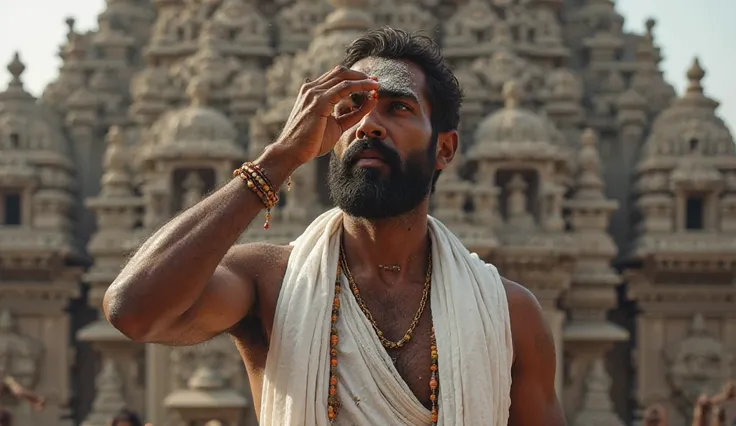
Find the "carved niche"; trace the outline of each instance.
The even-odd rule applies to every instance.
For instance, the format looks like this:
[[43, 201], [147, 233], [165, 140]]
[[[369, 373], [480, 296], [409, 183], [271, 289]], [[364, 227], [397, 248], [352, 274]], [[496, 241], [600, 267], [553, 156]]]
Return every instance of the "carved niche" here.
[[31, 389], [35, 386], [38, 380], [39, 369], [41, 358], [43, 354], [43, 346], [41, 342], [31, 337], [20, 333], [18, 329], [16, 319], [12, 313], [7, 309], [3, 309], [0, 313], [0, 371], [5, 375], [11, 376], [24, 387]]
[[706, 328], [705, 321], [702, 315], [699, 313], [694, 316], [688, 335], [667, 350], [665, 355], [669, 362], [668, 381], [676, 398], [675, 403], [680, 411], [686, 416], [690, 414], [693, 405], [701, 394], [711, 395], [718, 392], [726, 381], [731, 377], [733, 356], [728, 351], [722, 341], [710, 334]]

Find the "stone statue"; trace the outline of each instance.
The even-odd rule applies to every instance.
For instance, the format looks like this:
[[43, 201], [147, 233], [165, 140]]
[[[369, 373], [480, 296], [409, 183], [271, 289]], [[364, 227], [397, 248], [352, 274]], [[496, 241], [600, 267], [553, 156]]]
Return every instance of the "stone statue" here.
[[190, 171], [182, 183], [184, 191], [182, 197], [182, 210], [188, 209], [198, 203], [201, 199], [204, 193], [205, 185], [199, 174], [193, 171]]
[[731, 377], [732, 367], [731, 369], [732, 356], [721, 341], [710, 334], [706, 328], [704, 317], [698, 313], [693, 319], [689, 335], [676, 344], [675, 348], [671, 352], [669, 377], [672, 388], [680, 397], [678, 407], [684, 412], [688, 412], [701, 395], [715, 393], [726, 378]]

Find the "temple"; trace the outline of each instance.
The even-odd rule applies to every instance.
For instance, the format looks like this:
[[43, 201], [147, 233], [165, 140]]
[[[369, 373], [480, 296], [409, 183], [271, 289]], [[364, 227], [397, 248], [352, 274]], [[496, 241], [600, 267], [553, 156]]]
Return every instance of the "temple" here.
[[[13, 399], [3, 400], [19, 426], [103, 426], [122, 406], [136, 409], [155, 425], [202, 425], [214, 420], [225, 426], [255, 426], [253, 403], [242, 361], [227, 335], [195, 347], [172, 348], [132, 343], [108, 324], [100, 313], [101, 297], [133, 250], [156, 228], [230, 179], [233, 168], [257, 155], [279, 135], [302, 81], [318, 76], [340, 61], [345, 45], [368, 29], [385, 25], [426, 33], [439, 41], [466, 94], [461, 115], [461, 153], [438, 182], [431, 213], [445, 222], [470, 249], [497, 266], [503, 275], [528, 287], [541, 302], [554, 334], [558, 355], [557, 389], [571, 426], [644, 426], [657, 414], [671, 426], [690, 426], [698, 396], [715, 394], [736, 372], [736, 144], [717, 111], [719, 105], [702, 85], [706, 67], [694, 57], [686, 91], [678, 97], [659, 69], [663, 54], [653, 35], [654, 20], [642, 24], [640, 33], [627, 33], [611, 0], [109, 0], [95, 31], [80, 33], [70, 18], [58, 77], [37, 100], [24, 89], [22, 51], [7, 66], [11, 81], [0, 95], [0, 368], [27, 387], [47, 396], [47, 409], [37, 414]], [[326, 187], [327, 160], [322, 158], [300, 168], [266, 232], [257, 221], [241, 239], [291, 242], [318, 213], [331, 206]], [[724, 411], [729, 426], [736, 420], [736, 406]]]

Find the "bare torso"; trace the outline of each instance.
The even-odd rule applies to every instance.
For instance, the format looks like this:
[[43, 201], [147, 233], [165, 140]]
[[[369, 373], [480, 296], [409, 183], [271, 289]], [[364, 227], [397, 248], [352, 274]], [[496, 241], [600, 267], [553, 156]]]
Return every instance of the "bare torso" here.
[[[280, 268], [272, 268], [261, 276], [257, 283], [258, 299], [256, 312], [242, 320], [237, 326], [230, 330], [242, 357], [249, 377], [256, 413], [260, 413], [261, 394], [268, 350], [281, 283], [286, 270], [290, 248], [285, 246], [278, 255]], [[421, 298], [424, 282], [418, 282], [395, 287], [388, 287], [383, 283], [374, 283], [361, 281], [361, 277], [355, 276], [355, 280], [361, 290], [361, 294], [379, 328], [389, 340], [397, 341], [404, 335], [416, 312]], [[411, 340], [399, 349], [386, 349], [397, 371], [420, 402], [426, 407], [430, 407], [430, 389], [428, 384], [430, 367], [431, 308], [428, 304], [414, 332]]]

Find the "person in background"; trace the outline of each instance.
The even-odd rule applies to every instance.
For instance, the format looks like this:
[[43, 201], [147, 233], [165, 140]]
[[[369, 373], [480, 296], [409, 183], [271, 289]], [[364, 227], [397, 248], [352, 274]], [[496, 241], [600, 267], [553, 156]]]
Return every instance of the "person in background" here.
[[[45, 403], [45, 399], [34, 392], [27, 389], [20, 384], [11, 376], [2, 374], [2, 381], [0, 384], [0, 398], [9, 392], [15, 397], [29, 402], [36, 411], [41, 411], [43, 408]], [[12, 415], [10, 411], [2, 408], [0, 408], [0, 426], [12, 426]]]
[[108, 426], [145, 426], [140, 418], [140, 417], [135, 411], [127, 409], [121, 409], [110, 421]]

